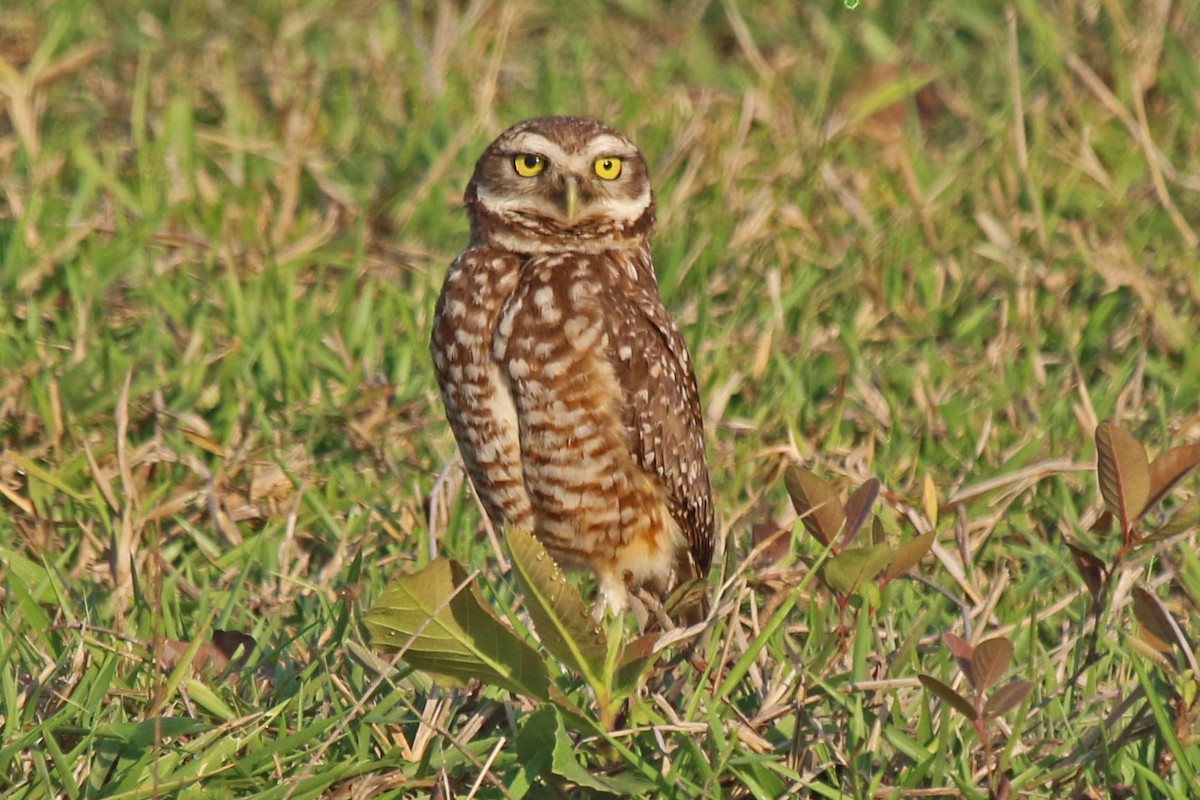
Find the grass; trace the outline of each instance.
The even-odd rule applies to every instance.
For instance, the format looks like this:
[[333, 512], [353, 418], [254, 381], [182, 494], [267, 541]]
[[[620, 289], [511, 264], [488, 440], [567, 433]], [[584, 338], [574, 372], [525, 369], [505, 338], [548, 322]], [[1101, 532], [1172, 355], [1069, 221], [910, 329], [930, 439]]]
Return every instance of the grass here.
[[[1088, 531], [1101, 508], [1092, 440], [1098, 421], [1113, 420], [1155, 452], [1200, 439], [1200, 161], [1200, 17], [1189, 3], [984, 3], [598, 2], [326, 3], [18, 2], [0, 21], [0, 788], [6, 797], [512, 797], [602, 793], [601, 778], [653, 796], [964, 797], [1017, 796], [1195, 797], [1197, 686], [1180, 649], [1147, 646], [1145, 588], [1193, 640], [1200, 623], [1196, 526], [1115, 564], [1120, 537]], [[554, 677], [582, 720], [487, 685], [448, 689], [372, 650], [360, 619], [387, 584], [442, 553], [463, 563], [512, 622], [515, 592], [460, 485], [425, 346], [442, 272], [468, 236], [459, 200], [476, 156], [496, 133], [522, 117], [586, 112], [628, 132], [648, 156], [660, 207], [655, 252], [664, 297], [690, 341], [705, 402], [722, 546], [713, 579], [722, 612], [687, 660], [678, 646], [651, 668], [617, 729], [596, 732], [587, 688], [568, 670]], [[847, 490], [875, 475], [884, 487], [875, 507], [892, 537], [936, 526], [938, 545], [904, 579], [839, 600], [807, 567], [823, 550], [796, 520], [781, 475], [797, 463]], [[1005, 677], [1029, 680], [1032, 694], [984, 731], [919, 685], [918, 673], [966, 689], [943, 633], [973, 641], [1004, 635], [1015, 650]], [[249, 634], [258, 647], [226, 677], [187, 668], [194, 654], [224, 659], [208, 642], [215, 629]], [[1092, 597], [1063, 538], [1093, 550], [1113, 576], [1103, 603]], [[755, 527], [789, 532], [783, 559], [750, 559]], [[1198, 491], [1192, 476], [1166, 502], [1168, 513]], [[556, 761], [535, 771], [528, 756], [553, 750]], [[447, 512], [429, 529], [430, 502]]]

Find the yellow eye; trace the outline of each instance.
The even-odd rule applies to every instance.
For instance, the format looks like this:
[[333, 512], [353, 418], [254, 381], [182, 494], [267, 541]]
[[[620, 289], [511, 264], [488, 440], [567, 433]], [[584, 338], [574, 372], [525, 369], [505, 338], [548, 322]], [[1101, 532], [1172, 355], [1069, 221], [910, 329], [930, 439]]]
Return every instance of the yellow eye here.
[[620, 176], [622, 167], [622, 162], [620, 158], [614, 157], [603, 157], [597, 159], [594, 163], [594, 170], [597, 176], [605, 180], [614, 180]]
[[545, 165], [545, 161], [541, 156], [534, 154], [520, 154], [515, 157], [513, 162], [514, 168], [518, 175], [525, 177], [534, 177], [541, 173], [544, 169]]

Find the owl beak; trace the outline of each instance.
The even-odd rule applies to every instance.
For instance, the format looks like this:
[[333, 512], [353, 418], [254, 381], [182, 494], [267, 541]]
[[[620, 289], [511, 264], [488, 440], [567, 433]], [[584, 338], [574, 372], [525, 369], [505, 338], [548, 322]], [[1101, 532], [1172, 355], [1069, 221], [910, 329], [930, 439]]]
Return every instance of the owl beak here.
[[574, 176], [565, 176], [565, 184], [563, 197], [566, 216], [568, 221], [573, 221], [579, 211], [580, 201], [578, 179]]

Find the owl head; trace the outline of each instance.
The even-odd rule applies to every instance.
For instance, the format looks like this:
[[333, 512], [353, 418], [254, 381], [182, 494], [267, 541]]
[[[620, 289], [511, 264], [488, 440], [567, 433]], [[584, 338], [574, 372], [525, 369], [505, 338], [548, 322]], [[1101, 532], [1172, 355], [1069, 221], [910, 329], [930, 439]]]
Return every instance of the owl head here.
[[654, 201], [645, 161], [633, 143], [622, 134], [594, 120], [575, 117], [553, 116], [529, 120], [511, 127], [491, 143], [479, 159], [464, 198], [471, 220], [473, 241], [519, 253], [595, 252], [624, 247], [653, 233]]

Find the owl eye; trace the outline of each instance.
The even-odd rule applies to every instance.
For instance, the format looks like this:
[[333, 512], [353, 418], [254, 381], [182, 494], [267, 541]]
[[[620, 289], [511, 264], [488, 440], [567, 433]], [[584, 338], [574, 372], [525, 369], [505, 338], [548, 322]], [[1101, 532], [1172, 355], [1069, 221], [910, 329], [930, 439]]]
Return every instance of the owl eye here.
[[605, 180], [614, 180], [620, 176], [622, 167], [622, 162], [620, 158], [614, 157], [603, 157], [597, 159], [594, 163], [594, 170], [597, 176]]
[[520, 154], [515, 157], [513, 162], [514, 168], [518, 175], [525, 177], [534, 177], [541, 173], [544, 169], [545, 165], [545, 161], [541, 156], [534, 154]]

